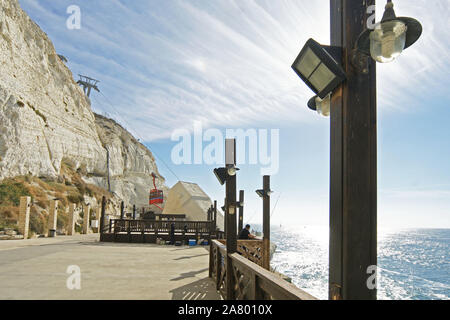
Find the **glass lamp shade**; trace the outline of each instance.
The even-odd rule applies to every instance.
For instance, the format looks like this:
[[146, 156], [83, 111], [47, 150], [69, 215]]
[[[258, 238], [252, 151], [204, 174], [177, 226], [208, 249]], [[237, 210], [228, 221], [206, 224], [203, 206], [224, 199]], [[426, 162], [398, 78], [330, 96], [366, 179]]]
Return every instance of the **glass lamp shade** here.
[[407, 30], [407, 27], [405, 23], [399, 20], [390, 20], [392, 21], [380, 22], [370, 34], [370, 52], [373, 59], [379, 62], [384, 63], [391, 62], [400, 55], [405, 47]]
[[329, 95], [323, 99], [319, 98], [321, 97], [316, 97], [316, 109], [319, 114], [325, 117], [329, 117], [330, 115], [331, 94]]
[[330, 113], [331, 107], [331, 93], [324, 98], [322, 100], [319, 96], [315, 96], [308, 101], [308, 107], [312, 110], [318, 112], [320, 116], [321, 115], [325, 117], [329, 117], [331, 112]]
[[234, 167], [230, 167], [229, 169], [228, 167], [228, 175], [231, 176], [235, 176], [238, 169]]

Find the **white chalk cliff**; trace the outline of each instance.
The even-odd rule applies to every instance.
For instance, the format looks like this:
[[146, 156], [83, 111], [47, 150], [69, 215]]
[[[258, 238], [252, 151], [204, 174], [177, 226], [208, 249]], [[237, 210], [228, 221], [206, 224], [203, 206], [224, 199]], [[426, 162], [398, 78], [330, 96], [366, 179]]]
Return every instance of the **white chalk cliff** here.
[[50, 39], [30, 18], [20, 7], [17, 0], [0, 0], [0, 179], [24, 175], [31, 175], [40, 177], [57, 178], [60, 174], [62, 159], [67, 159], [86, 172], [85, 180], [107, 189], [107, 147], [110, 155], [110, 178], [112, 191], [130, 204], [144, 205], [148, 203], [148, 192], [152, 185], [151, 172], [158, 175], [157, 186], [166, 190], [163, 178], [159, 175], [154, 158], [151, 152], [114, 121], [94, 114], [91, 109], [89, 100], [74, 80], [72, 73], [58, 56]]

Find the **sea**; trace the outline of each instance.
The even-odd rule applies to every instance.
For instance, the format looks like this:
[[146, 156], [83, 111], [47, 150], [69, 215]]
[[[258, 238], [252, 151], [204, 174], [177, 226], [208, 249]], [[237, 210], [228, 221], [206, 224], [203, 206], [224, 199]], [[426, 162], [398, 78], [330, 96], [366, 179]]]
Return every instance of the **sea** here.
[[[377, 298], [381, 300], [450, 300], [450, 229], [409, 229], [389, 230], [378, 230], [378, 283]], [[277, 271], [290, 277], [295, 285], [316, 297], [320, 299], [327, 299], [328, 295], [329, 227], [310, 226], [286, 227], [271, 227], [271, 241], [278, 245], [271, 262], [272, 267]]]

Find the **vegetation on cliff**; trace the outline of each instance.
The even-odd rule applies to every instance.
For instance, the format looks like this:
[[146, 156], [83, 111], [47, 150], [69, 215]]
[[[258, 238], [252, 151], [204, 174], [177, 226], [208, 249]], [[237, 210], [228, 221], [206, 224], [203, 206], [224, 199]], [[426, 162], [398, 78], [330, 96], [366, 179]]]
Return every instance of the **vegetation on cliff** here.
[[73, 165], [70, 161], [65, 159], [62, 163], [59, 177], [55, 180], [30, 176], [23, 176], [7, 179], [0, 181], [0, 231], [9, 228], [13, 229], [17, 231], [17, 223], [19, 212], [20, 197], [29, 195], [32, 199], [32, 203], [30, 215], [30, 228], [31, 234], [43, 234], [47, 231], [48, 211], [50, 200], [55, 199], [59, 200], [58, 217], [57, 225], [59, 229], [64, 229], [68, 221], [68, 214], [67, 212], [69, 203], [75, 203], [79, 205], [85, 202], [85, 197], [95, 198], [99, 204], [103, 195], [109, 199], [112, 195], [103, 189], [91, 184], [85, 183], [81, 177], [84, 173], [82, 168], [75, 170]]

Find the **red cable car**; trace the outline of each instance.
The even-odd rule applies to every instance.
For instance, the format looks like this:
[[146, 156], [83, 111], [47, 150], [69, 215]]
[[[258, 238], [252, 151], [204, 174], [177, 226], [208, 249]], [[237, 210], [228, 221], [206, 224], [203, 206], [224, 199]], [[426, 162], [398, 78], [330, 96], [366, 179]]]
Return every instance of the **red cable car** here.
[[150, 205], [154, 205], [160, 209], [163, 210], [158, 204], [162, 204], [164, 201], [163, 195], [163, 191], [158, 189], [157, 190], [155, 179], [156, 179], [156, 175], [153, 173], [152, 173], [154, 189], [150, 190], [149, 199], [149, 203]]

